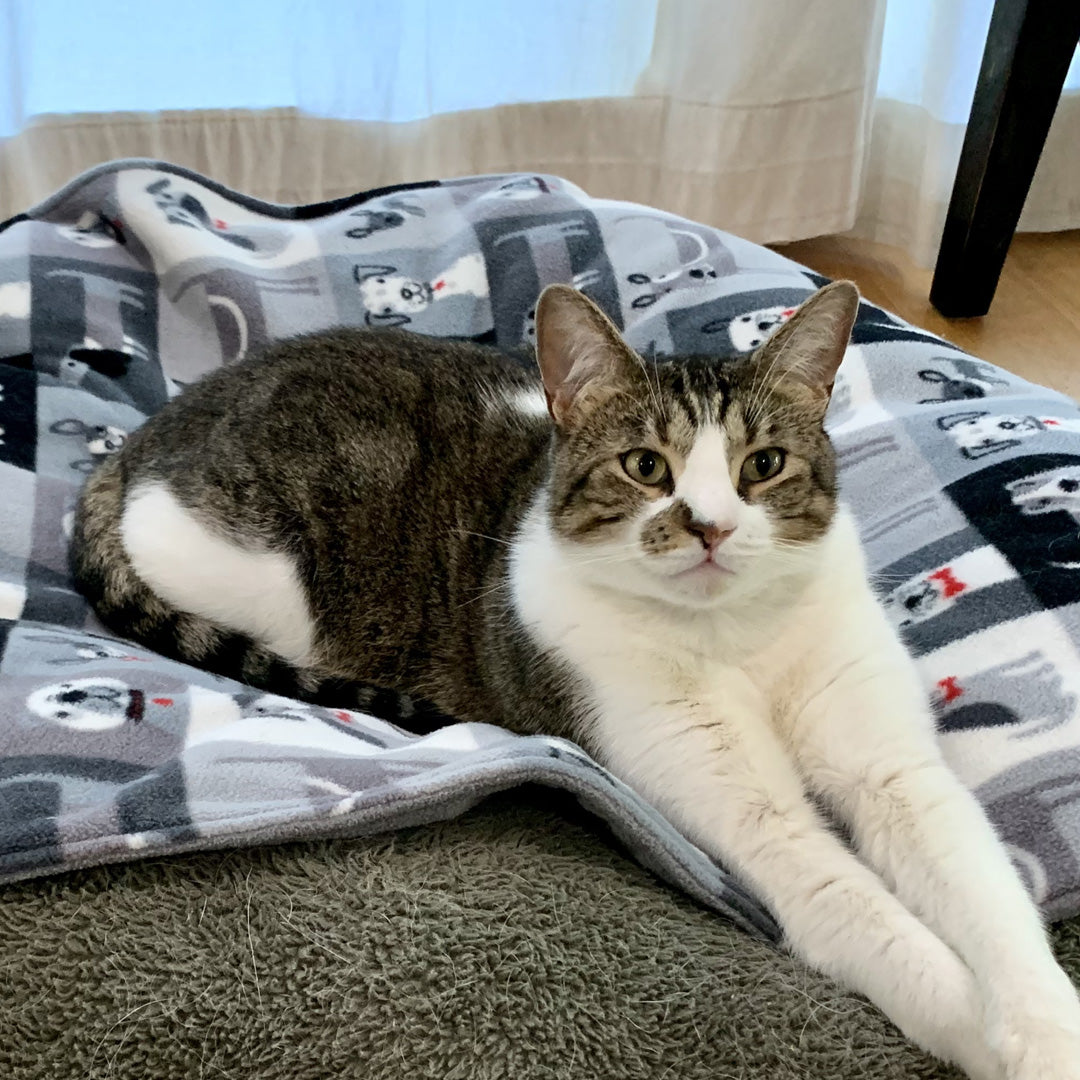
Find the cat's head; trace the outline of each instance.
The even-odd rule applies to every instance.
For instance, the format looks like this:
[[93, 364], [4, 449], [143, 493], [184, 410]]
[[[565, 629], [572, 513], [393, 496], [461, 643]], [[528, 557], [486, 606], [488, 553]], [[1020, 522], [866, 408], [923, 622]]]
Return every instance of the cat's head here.
[[645, 361], [628, 346], [600, 309], [570, 286], [556, 285], [546, 289], [537, 307], [537, 354], [550, 412], [556, 424], [549, 496], [550, 524], [565, 553], [592, 580], [620, 590], [688, 607], [707, 608], [738, 596], [753, 596], [765, 585], [811, 563], [836, 511], [835, 456], [822, 425], [835, 375], [845, 350], [858, 305], [858, 290], [849, 282], [837, 282], [817, 292], [751, 356], [721, 360], [711, 357], [676, 358], [658, 365]]

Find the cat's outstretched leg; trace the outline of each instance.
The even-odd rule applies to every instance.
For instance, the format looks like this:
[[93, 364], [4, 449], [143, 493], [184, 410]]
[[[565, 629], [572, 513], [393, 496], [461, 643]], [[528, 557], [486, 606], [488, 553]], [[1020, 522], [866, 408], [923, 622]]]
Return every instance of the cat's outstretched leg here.
[[825, 826], [806, 798], [793, 764], [771, 728], [768, 703], [739, 669], [714, 671], [709, 691], [691, 697], [673, 687], [668, 700], [657, 701], [657, 674], [622, 669], [621, 680], [606, 680], [595, 743], [608, 765], [673, 820], [689, 837], [749, 883], [777, 914], [792, 949], [809, 963], [871, 999], [914, 1041], [939, 1057], [958, 1063], [975, 1080], [1000, 1080], [1004, 1073], [985, 1039], [982, 1000], [972, 974], [952, 950], [885, 888], [879, 877], [859, 861]]
[[828, 664], [821, 664], [823, 688], [798, 712], [789, 734], [795, 755], [808, 777], [850, 829], [862, 857], [877, 870], [902, 903], [950, 945], [974, 974], [985, 1004], [987, 1039], [1003, 1059], [1008, 1080], [1080, 1080], [1080, 1004], [1076, 991], [1055, 960], [1036, 909], [978, 803], [944, 762], [917, 672], [876, 608], [867, 612], [836, 654], [845, 658], [836, 678], [827, 680]]

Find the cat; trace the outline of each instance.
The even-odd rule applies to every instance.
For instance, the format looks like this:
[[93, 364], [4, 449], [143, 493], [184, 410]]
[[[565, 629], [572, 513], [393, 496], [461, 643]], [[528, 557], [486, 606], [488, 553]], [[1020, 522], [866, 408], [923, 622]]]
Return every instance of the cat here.
[[[340, 330], [290, 340], [203, 379], [165, 406], [89, 477], [76, 513], [71, 562], [78, 582], [110, 628], [167, 654], [282, 694], [351, 697], [369, 686], [428, 702], [442, 715], [575, 739], [755, 891], [775, 912], [795, 953], [874, 1002], [915, 1042], [979, 1080], [1079, 1080], [1080, 1008], [1075, 990], [1054, 960], [1037, 912], [977, 802], [945, 765], [919, 675], [870, 588], [854, 522], [838, 501], [835, 458], [822, 421], [860, 302], [854, 285], [840, 281], [818, 291], [748, 357], [646, 360], [633, 352], [598, 306], [566, 284], [547, 287], [536, 306], [536, 372], [488, 348], [385, 330]], [[828, 824], [825, 808], [848, 830], [851, 847]]]

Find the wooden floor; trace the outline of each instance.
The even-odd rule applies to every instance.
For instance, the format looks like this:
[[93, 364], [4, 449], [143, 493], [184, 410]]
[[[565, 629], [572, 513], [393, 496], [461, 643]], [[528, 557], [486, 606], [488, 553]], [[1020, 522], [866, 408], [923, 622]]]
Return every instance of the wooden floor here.
[[976, 319], [950, 320], [940, 316], [928, 301], [932, 271], [919, 268], [899, 249], [842, 237], [828, 237], [775, 246], [779, 252], [829, 277], [852, 279], [869, 300], [953, 342], [977, 356], [1080, 399], [1080, 231], [1043, 234], [1020, 234], [1013, 241], [989, 315]]

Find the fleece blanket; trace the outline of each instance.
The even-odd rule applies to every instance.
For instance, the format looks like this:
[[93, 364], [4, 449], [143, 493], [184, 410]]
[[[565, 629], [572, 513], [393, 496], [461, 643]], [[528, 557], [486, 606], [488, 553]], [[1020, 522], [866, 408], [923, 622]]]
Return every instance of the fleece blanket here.
[[[420, 739], [356, 711], [323, 709], [266, 695], [153, 655], [105, 634], [66, 577], [66, 532], [81, 477], [186, 383], [281, 336], [338, 324], [391, 325], [511, 347], [532, 340], [535, 297], [549, 281], [569, 281], [597, 300], [642, 353], [735, 355], [755, 348], [823, 279], [764, 248], [649, 208], [591, 198], [567, 181], [548, 176], [500, 176], [408, 185], [299, 209], [262, 204], [163, 162], [127, 161], [96, 168], [0, 230], [0, 863], [0, 881], [165, 852], [382, 830], [454, 816], [492, 792], [532, 781], [565, 788], [601, 817], [646, 866], [757, 933], [775, 938], [777, 929], [761, 906], [629, 790], [566, 741], [519, 737], [482, 725], [456, 725]], [[1080, 632], [1080, 413], [1068, 399], [977, 360], [869, 304], [863, 305], [828, 418], [841, 460], [843, 492], [856, 513], [885, 604], [920, 661], [950, 761], [984, 802], [1046, 914], [1057, 918], [1080, 910], [1080, 743], [1078, 639]]]

